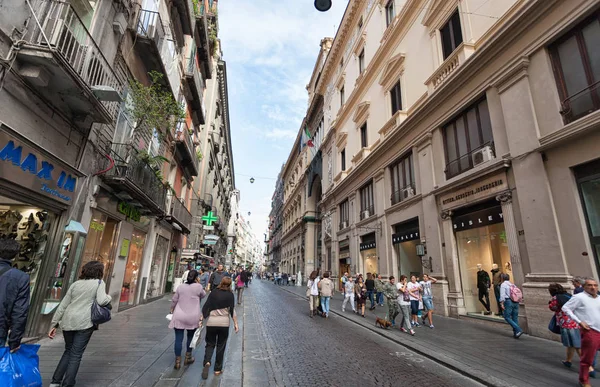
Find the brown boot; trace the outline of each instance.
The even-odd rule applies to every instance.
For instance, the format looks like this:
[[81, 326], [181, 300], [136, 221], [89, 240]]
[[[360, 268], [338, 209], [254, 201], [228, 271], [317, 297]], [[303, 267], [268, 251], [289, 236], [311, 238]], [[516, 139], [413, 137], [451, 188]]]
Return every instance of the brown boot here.
[[184, 364], [187, 365], [194, 363], [195, 359], [196, 358], [192, 357], [192, 353], [191, 352], [187, 352], [189, 353], [186, 353]]
[[181, 366], [181, 356], [176, 356], [175, 365], [174, 364], [174, 369], [179, 370]]

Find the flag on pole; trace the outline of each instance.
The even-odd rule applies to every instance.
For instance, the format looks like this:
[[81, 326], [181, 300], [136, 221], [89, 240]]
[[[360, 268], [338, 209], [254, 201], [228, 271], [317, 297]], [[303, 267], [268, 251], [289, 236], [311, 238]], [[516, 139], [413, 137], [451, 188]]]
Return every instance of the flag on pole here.
[[308, 130], [307, 126], [305, 126], [304, 131], [304, 133], [306, 137], [305, 145], [306, 145], [309, 147], [314, 147], [313, 141], [312, 141], [310, 133]]

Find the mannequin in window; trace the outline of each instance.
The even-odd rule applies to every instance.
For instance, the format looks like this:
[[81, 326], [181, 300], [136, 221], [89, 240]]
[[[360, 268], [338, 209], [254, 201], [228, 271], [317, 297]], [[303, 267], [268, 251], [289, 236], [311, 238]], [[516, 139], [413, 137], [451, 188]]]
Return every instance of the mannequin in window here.
[[482, 304], [486, 310], [484, 313], [486, 315], [491, 315], [490, 307], [489, 290], [491, 286], [490, 276], [487, 272], [483, 270], [481, 264], [477, 264], [477, 286], [478, 290], [479, 300]]
[[498, 311], [495, 316], [502, 316], [502, 311], [501, 306], [499, 300], [500, 286], [502, 282], [501, 278], [500, 277], [502, 273], [499, 268], [497, 264], [493, 264], [492, 267], [491, 274], [492, 272], [492, 283], [494, 288], [494, 292], [495, 298], [497, 302]]

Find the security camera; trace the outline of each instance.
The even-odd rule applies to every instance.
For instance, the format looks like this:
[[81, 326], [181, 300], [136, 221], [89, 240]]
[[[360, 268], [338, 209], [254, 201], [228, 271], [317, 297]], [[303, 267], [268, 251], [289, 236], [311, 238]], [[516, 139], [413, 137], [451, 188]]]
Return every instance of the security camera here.
[[315, 0], [314, 3], [315, 8], [319, 11], [321, 12], [325, 12], [329, 10], [331, 8], [332, 4], [332, 0]]

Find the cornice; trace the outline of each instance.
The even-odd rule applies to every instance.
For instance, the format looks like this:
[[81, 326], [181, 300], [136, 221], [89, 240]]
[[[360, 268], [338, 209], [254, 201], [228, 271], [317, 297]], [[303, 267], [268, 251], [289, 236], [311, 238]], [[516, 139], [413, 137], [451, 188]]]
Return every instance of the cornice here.
[[528, 58], [524, 56], [518, 58], [510, 64], [502, 71], [489, 82], [493, 87], [497, 88], [499, 93], [501, 94], [508, 89], [522, 78], [527, 77], [528, 73], [527, 72], [530, 62]]
[[579, 136], [588, 131], [600, 127], [600, 109], [564, 126], [552, 133], [542, 137], [539, 140], [541, 146], [536, 150], [541, 151], [554, 147], [572, 139], [577, 136]]
[[353, 118], [352, 118], [354, 122], [358, 124], [362, 124], [369, 116], [370, 106], [370, 101], [365, 101], [357, 105]]

